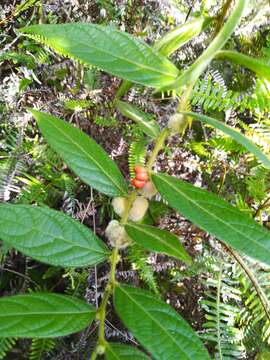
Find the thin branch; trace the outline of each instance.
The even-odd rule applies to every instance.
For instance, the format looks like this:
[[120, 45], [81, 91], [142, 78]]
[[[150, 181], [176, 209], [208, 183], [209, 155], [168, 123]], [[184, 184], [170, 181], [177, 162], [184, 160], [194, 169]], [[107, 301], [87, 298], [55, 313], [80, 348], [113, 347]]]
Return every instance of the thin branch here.
[[270, 306], [267, 298], [264, 292], [264, 291], [257, 280], [254, 274], [244, 261], [241, 256], [230, 247], [224, 244], [223, 245], [226, 249], [240, 265], [250, 280], [255, 290], [256, 291], [262, 305], [266, 315], [269, 321], [270, 321]]

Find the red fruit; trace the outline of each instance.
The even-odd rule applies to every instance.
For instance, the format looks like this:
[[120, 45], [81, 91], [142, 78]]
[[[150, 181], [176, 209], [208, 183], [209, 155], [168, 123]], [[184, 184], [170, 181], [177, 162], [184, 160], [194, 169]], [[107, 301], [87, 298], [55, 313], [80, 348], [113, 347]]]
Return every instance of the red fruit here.
[[141, 173], [146, 173], [147, 175], [147, 171], [146, 168], [140, 165], [136, 165], [134, 168], [136, 174]]
[[139, 180], [136, 178], [135, 178], [131, 180], [132, 185], [137, 188], [139, 189], [143, 188], [146, 182], [144, 181]]
[[145, 172], [138, 172], [140, 173], [136, 173], [136, 179], [141, 181], [145, 181], [145, 183], [148, 179], [148, 174]]

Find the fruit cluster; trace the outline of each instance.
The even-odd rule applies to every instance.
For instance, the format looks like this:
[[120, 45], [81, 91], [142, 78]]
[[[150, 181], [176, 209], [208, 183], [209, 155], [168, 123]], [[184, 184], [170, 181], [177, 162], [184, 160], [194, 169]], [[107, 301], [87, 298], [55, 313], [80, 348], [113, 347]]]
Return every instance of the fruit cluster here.
[[135, 174], [135, 178], [132, 179], [131, 182], [134, 187], [138, 189], [140, 189], [144, 187], [147, 182], [149, 178], [146, 168], [140, 165], [136, 165], [134, 168]]

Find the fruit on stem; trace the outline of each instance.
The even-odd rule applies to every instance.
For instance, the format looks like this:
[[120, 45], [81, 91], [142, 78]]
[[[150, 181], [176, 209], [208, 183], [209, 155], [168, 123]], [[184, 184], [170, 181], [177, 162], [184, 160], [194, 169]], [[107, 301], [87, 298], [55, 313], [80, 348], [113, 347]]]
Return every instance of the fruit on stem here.
[[145, 181], [137, 180], [139, 179], [135, 178], [131, 180], [131, 184], [136, 188], [139, 189], [143, 188], [145, 184]]
[[142, 220], [145, 215], [149, 205], [148, 200], [141, 196], [138, 196], [133, 203], [133, 204], [129, 212], [129, 214], [128, 219], [135, 222]]
[[109, 241], [111, 246], [117, 248], [122, 249], [130, 245], [131, 241], [123, 226], [117, 220], [114, 220], [110, 221], [105, 231], [105, 234]]
[[112, 205], [115, 212], [115, 213], [121, 217], [122, 217], [124, 213], [127, 206], [128, 206], [128, 202], [127, 198], [121, 197], [115, 197], [112, 201]]

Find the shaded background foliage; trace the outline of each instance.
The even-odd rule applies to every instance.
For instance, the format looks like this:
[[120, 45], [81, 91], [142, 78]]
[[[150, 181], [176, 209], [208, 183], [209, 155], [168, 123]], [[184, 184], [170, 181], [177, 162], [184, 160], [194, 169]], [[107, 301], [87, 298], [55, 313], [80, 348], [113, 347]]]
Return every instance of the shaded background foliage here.
[[[209, 13], [215, 16], [220, 6], [220, 1], [109, 1], [105, 0], [83, 1], [70, 0], [60, 1], [29, 1], [2, 1], [0, 9], [0, 66], [0, 201], [49, 206], [67, 213], [93, 229], [100, 237], [104, 238], [104, 230], [113, 213], [109, 200], [79, 181], [66, 167], [61, 160], [43, 141], [32, 119], [26, 114], [25, 107], [35, 105], [55, 115], [74, 123], [100, 143], [117, 163], [128, 180], [129, 171], [138, 160], [144, 158], [148, 151], [140, 128], [115, 111], [111, 104], [120, 81], [94, 68], [88, 68], [54, 54], [51, 50], [22, 37], [15, 29], [34, 23], [59, 23], [81, 21], [110, 25], [142, 38], [151, 44], [172, 27], [185, 21], [201, 11], [203, 3], [210, 4]], [[154, 255], [135, 245], [128, 250], [127, 260], [120, 264], [116, 277], [150, 289], [164, 297], [201, 335], [212, 354], [219, 359], [269, 359], [269, 323], [249, 281], [241, 269], [212, 237], [195, 227], [156, 198], [151, 204], [149, 217], [145, 221], [171, 231], [180, 237], [194, 260], [192, 267], [186, 267], [179, 261], [170, 259], [164, 255]], [[167, 144], [166, 151], [158, 157], [156, 168], [215, 192], [235, 204], [243, 211], [257, 218], [268, 227], [269, 217], [269, 171], [264, 168], [238, 144], [213, 128], [203, 128], [196, 121], [183, 139], [171, 138]], [[226, 123], [242, 131], [269, 154], [270, 148], [269, 111], [269, 90], [265, 93], [264, 84], [249, 71], [234, 65], [215, 60], [200, 79], [193, 91], [191, 105], [193, 109], [221, 119], [225, 117]], [[106, 265], [81, 270], [53, 268], [24, 257], [2, 244], [0, 251], [1, 266], [0, 283], [1, 296], [40, 290], [55, 291], [78, 296], [96, 305], [103, 293], [107, 270]], [[86, 359], [95, 341], [96, 325], [94, 324], [81, 333], [64, 339], [31, 341], [10, 339], [0, 341], [0, 358], [15, 359]], [[251, 1], [250, 7], [235, 35], [225, 47], [264, 59], [269, 64], [270, 60], [269, 5], [267, 1]], [[177, 101], [173, 98], [162, 99], [140, 86], [134, 86], [126, 96], [126, 100], [155, 115], [159, 124], [164, 125], [176, 109]], [[178, 67], [187, 66], [205, 49], [211, 40], [209, 29], [174, 53], [171, 58]], [[137, 344], [132, 336], [115, 317], [112, 310], [106, 322], [106, 335], [108, 339]], [[250, 263], [269, 297], [269, 269], [259, 264]]]

